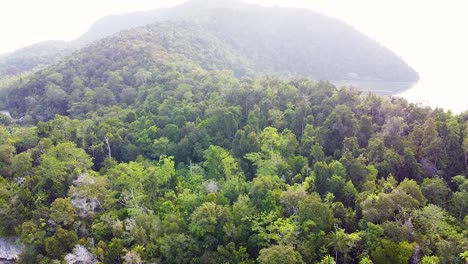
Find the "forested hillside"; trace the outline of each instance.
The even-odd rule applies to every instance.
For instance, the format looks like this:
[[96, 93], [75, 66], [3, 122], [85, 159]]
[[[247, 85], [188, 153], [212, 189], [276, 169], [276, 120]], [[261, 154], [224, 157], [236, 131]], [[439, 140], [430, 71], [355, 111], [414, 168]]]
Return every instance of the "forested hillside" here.
[[153, 84], [160, 81], [175, 81], [194, 70], [234, 69], [237, 74], [242, 75], [250, 69], [248, 60], [228, 47], [212, 34], [203, 29], [202, 25], [182, 22], [176, 22], [157, 24], [124, 32], [98, 42], [79, 51], [56, 66], [42, 70], [20, 81], [4, 90], [7, 107], [15, 117], [23, 117], [26, 122], [45, 121], [51, 119], [57, 114], [77, 116], [84, 115], [91, 111], [120, 102], [130, 105], [135, 102], [138, 87], [142, 85]]
[[[0, 233], [4, 236], [17, 236], [25, 247], [18, 263], [50, 263], [55, 260], [71, 263], [195, 263], [418, 263], [464, 263], [468, 253], [467, 218], [468, 190], [467, 167], [468, 145], [467, 114], [458, 115], [411, 104], [402, 99], [365, 95], [345, 88], [338, 89], [329, 83], [302, 79], [286, 80], [274, 77], [238, 78], [232, 71], [222, 70], [226, 64], [249, 66], [249, 61], [225, 46], [200, 26], [160, 24], [120, 34], [84, 49], [55, 67], [43, 70], [29, 78], [14, 80], [7, 96], [15, 117], [27, 113], [17, 121], [2, 117], [0, 131]], [[181, 34], [185, 30], [194, 34]]]
[[[217, 38], [224, 45], [251, 62], [250, 72], [237, 72], [235, 68], [229, 68], [239, 74], [256, 77], [268, 74], [273, 74], [285, 77], [307, 77], [316, 79], [339, 80], [352, 80], [414, 82], [418, 80], [418, 74], [400, 58], [388, 49], [347, 25], [343, 22], [306, 9], [299, 9], [255, 6], [235, 0], [225, 1], [214, 0], [208, 1], [193, 0], [175, 7], [142, 12], [124, 14], [106, 17], [96, 22], [87, 33], [71, 43], [61, 43], [67, 48], [80, 47], [123, 30], [155, 23], [174, 21], [203, 26], [203, 30]], [[45, 47], [38, 53], [49, 54], [53, 56], [37, 56], [25, 50], [10, 54], [15, 60], [7, 60], [5, 66], [0, 59], [0, 76], [20, 70], [30, 71], [34, 65], [45, 64], [52, 65], [69, 54], [53, 46], [44, 45], [33, 48]]]
[[[336, 87], [327, 81], [317, 81], [303, 76], [331, 79], [342, 76], [365, 79], [414, 80], [418, 75], [391, 52], [339, 22], [305, 10], [255, 7], [232, 0], [226, 9], [217, 1], [193, 1], [175, 9], [160, 10], [160, 14], [176, 19], [120, 32], [92, 43], [65, 57], [57, 56], [53, 66], [0, 79], [0, 110], [7, 110], [11, 117], [0, 113], [0, 237], [15, 237], [24, 247], [17, 263], [302, 263], [402, 263], [467, 263], [468, 253], [468, 112], [459, 114], [408, 103], [405, 99], [361, 93], [347, 87]], [[193, 16], [180, 18], [191, 9]]]
[[45, 67], [57, 63], [67, 56], [70, 55], [75, 48], [73, 44], [62, 41], [48, 41], [32, 45], [8, 54], [4, 54], [0, 56], [0, 77], [6, 76], [10, 76], [28, 72], [39, 67]]
[[[207, 70], [231, 70], [239, 78], [282, 72], [281, 77], [298, 75], [298, 71], [311, 71], [303, 75], [310, 75], [315, 70], [324, 72], [322, 76], [335, 77], [339, 73], [332, 68], [336, 66], [344, 69], [342, 64], [326, 67], [315, 59], [306, 60], [299, 46], [294, 46], [295, 41], [284, 43], [279, 39], [268, 41], [272, 33], [254, 34], [255, 31], [238, 31], [255, 21], [249, 21], [249, 15], [239, 20], [246, 26], [230, 23], [222, 25], [210, 22], [218, 19], [210, 15], [206, 21], [176, 21], [163, 22], [122, 32], [94, 43], [76, 52], [71, 56], [52, 67], [39, 71], [2, 91], [7, 107], [16, 118], [24, 117], [28, 121], [46, 121], [58, 114], [77, 116], [96, 108], [99, 104], [108, 105], [122, 97], [133, 97], [135, 88], [144, 83], [164, 79], [179, 78], [172, 75], [175, 70], [181, 71], [191, 65]], [[363, 59], [355, 60], [357, 64], [350, 67], [356, 70], [367, 68], [367, 62]], [[272, 28], [279, 28], [291, 34], [291, 39], [300, 38], [299, 31], [295, 33], [278, 24]], [[382, 66], [386, 69], [394, 69], [383, 63], [372, 67], [375, 74]], [[358, 50], [350, 46], [351, 50], [342, 52], [360, 57]], [[320, 48], [321, 52], [335, 54], [332, 48]], [[220, 13], [218, 17], [228, 17], [232, 12], [226, 10], [227, 14]], [[258, 49], [270, 54], [262, 53], [255, 53]], [[258, 31], [267, 32], [268, 27]], [[233, 16], [225, 21], [234, 21]], [[253, 42], [256, 34], [259, 41]], [[282, 48], [276, 47], [276, 45], [286, 45]], [[289, 70], [297, 72], [292, 74]]]

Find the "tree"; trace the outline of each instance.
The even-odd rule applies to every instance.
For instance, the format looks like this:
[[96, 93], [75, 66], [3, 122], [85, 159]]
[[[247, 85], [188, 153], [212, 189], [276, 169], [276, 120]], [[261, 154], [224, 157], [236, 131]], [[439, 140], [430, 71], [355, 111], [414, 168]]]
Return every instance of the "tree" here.
[[212, 247], [217, 245], [218, 241], [222, 241], [224, 236], [223, 228], [225, 224], [229, 222], [231, 216], [229, 210], [223, 206], [210, 202], [203, 204], [194, 211], [191, 216], [190, 231], [196, 236], [204, 240], [206, 244], [204, 246], [208, 249], [216, 249]]
[[239, 196], [240, 195], [246, 194], [248, 189], [249, 185], [245, 180], [245, 179], [242, 174], [238, 176], [234, 176], [229, 179], [225, 182], [224, 183], [221, 188], [221, 193], [232, 202], [235, 202]]
[[274, 211], [269, 213], [261, 213], [252, 217], [250, 221], [251, 221], [252, 225], [251, 229], [258, 234], [260, 241], [256, 243], [261, 247], [270, 245], [275, 242], [282, 245], [292, 245], [296, 244], [299, 228], [294, 218], [278, 218]]
[[373, 264], [372, 260], [367, 256], [363, 258], [359, 261], [359, 264]]
[[453, 194], [452, 199], [452, 210], [457, 216], [459, 221], [461, 221], [468, 213], [468, 179], [464, 176], [459, 175], [452, 178], [452, 181], [456, 183], [458, 186], [458, 191]]
[[333, 109], [332, 113], [328, 116], [319, 132], [321, 145], [324, 147], [324, 152], [328, 155], [333, 155], [337, 149], [341, 151], [344, 138], [354, 136], [357, 126], [358, 121], [356, 119], [354, 114], [348, 106], [342, 105], [338, 105]]
[[313, 170], [313, 174], [315, 178], [315, 185], [318, 193], [323, 196], [328, 190], [328, 182], [331, 176], [332, 176], [332, 172], [330, 170], [328, 165], [324, 162], [318, 162], [314, 164]]
[[372, 136], [374, 132], [374, 130], [372, 122], [372, 118], [366, 115], [362, 115], [359, 122], [359, 127], [358, 131], [357, 136], [359, 143], [359, 147], [363, 148], [367, 147], [368, 143], [368, 141]]
[[132, 251], [127, 251], [125, 255], [122, 258], [126, 264], [142, 264], [145, 262], [143, 262], [139, 253]]
[[50, 211], [50, 217], [55, 223], [64, 227], [68, 227], [70, 226], [75, 222], [76, 218], [76, 213], [75, 209], [68, 198], [58, 198], [51, 204]]
[[252, 182], [250, 190], [249, 195], [253, 204], [258, 210], [263, 211], [275, 211], [278, 206], [283, 184], [280, 179], [276, 176], [263, 176], [263, 175], [255, 178]]
[[404, 153], [401, 160], [402, 162], [400, 169], [399, 167], [400, 175], [400, 179], [403, 177], [415, 180], [419, 182], [421, 181], [422, 171], [421, 166], [418, 162], [414, 153], [409, 147], [405, 147], [404, 152]]
[[405, 241], [403, 242], [397, 243], [387, 240], [381, 240], [381, 246], [377, 247], [375, 251], [372, 255], [372, 259], [373, 259], [375, 263], [390, 264], [407, 264], [411, 257], [412, 256], [415, 245], [409, 243]]
[[420, 264], [439, 264], [440, 262], [440, 261], [439, 257], [435, 256], [424, 256], [421, 260]]
[[367, 159], [373, 164], [380, 163], [383, 159], [383, 155], [385, 151], [385, 147], [383, 141], [379, 138], [373, 138], [369, 140], [369, 143], [367, 149]]
[[66, 114], [66, 110], [68, 109], [69, 98], [66, 92], [59, 86], [55, 84], [51, 83], [47, 86], [45, 95], [43, 98], [42, 107], [46, 108], [44, 119], [48, 120], [52, 118], [57, 114]]
[[244, 264], [252, 264], [255, 262], [254, 261], [250, 259], [245, 247], [240, 246], [238, 250], [234, 244], [235, 243], [231, 242], [226, 245], [226, 247], [222, 246], [218, 246], [217, 250], [218, 256], [218, 263], [223, 263]]
[[459, 255], [461, 259], [464, 259], [466, 263], [468, 260], [468, 251], [463, 251], [465, 252], [460, 253], [460, 255]]
[[292, 158], [295, 154], [299, 146], [299, 144], [296, 138], [295, 134], [293, 134], [290, 130], [286, 129], [281, 133], [281, 135], [278, 144], [278, 150], [281, 154], [282, 157], [286, 159]]
[[64, 253], [70, 252], [75, 245], [78, 240], [77, 234], [73, 231], [68, 231], [62, 228], [58, 228], [54, 235], [45, 239], [45, 249], [48, 255], [49, 256], [54, 259], [60, 259], [66, 254]]
[[466, 134], [465, 138], [463, 140], [462, 146], [464, 155], [464, 159], [465, 171], [468, 172], [468, 134]]
[[439, 206], [443, 208], [447, 208], [448, 202], [450, 201], [451, 191], [446, 185], [444, 181], [440, 178], [436, 177], [434, 178], [425, 178], [421, 185], [421, 189], [424, 195], [428, 199], [428, 203], [430, 203]]
[[44, 192], [48, 194], [48, 198], [51, 202], [55, 200], [55, 198], [65, 196], [68, 191], [68, 185], [82, 173], [90, 169], [92, 165], [91, 159], [83, 149], [77, 148], [75, 144], [70, 142], [63, 142], [49, 148], [40, 158], [40, 164], [36, 169], [36, 174], [41, 176], [39, 183], [35, 187], [36, 192]]
[[406, 226], [411, 226], [412, 212], [417, 209], [425, 205], [427, 200], [422, 194], [421, 190], [414, 180], [405, 180], [396, 188], [389, 193], [380, 193], [377, 195], [369, 195], [361, 204], [363, 218], [368, 221], [373, 223], [380, 224], [388, 220], [397, 219], [401, 221], [401, 225]]
[[279, 162], [283, 162], [282, 161], [281, 157], [277, 155], [279, 154], [273, 153], [271, 157], [262, 153], [249, 153], [245, 155], [245, 158], [253, 163], [253, 164], [256, 168], [256, 172], [257, 176], [266, 176], [277, 175], [279, 171], [278, 172], [278, 168]]
[[106, 203], [111, 192], [109, 189], [110, 185], [108, 181], [105, 177], [95, 177], [85, 173], [80, 175], [77, 179], [73, 181], [73, 186], [70, 187], [69, 193], [70, 201], [76, 210], [77, 216], [83, 219], [88, 219], [93, 218], [95, 214], [105, 209], [106, 206], [111, 204], [106, 204]]
[[275, 245], [271, 247], [260, 250], [260, 254], [257, 260], [260, 264], [280, 264], [287, 263], [296, 264], [300, 264], [304, 263], [300, 254], [295, 251], [293, 247], [285, 245]]
[[205, 160], [204, 165], [206, 169], [207, 177], [216, 179], [221, 180], [227, 180], [240, 172], [237, 162], [235, 160], [227, 151], [220, 147], [211, 145], [205, 152]]
[[317, 233], [321, 231], [326, 232], [332, 230], [335, 220], [333, 216], [332, 212], [328, 206], [324, 204], [318, 195], [315, 193], [310, 195], [309, 195], [303, 200], [299, 204], [299, 219], [302, 225], [302, 227], [307, 233], [310, 232]]
[[319, 263], [320, 264], [336, 264], [336, 262], [330, 255], [326, 255]]
[[199, 243], [192, 237], [185, 234], [175, 233], [177, 234], [168, 235], [164, 236], [158, 240], [160, 246], [160, 250], [162, 257], [163, 262], [168, 263], [173, 263], [178, 264], [189, 263], [200, 255]]
[[425, 167], [427, 175], [433, 175], [437, 174], [438, 170], [445, 168], [447, 160], [446, 154], [444, 150], [443, 141], [439, 136], [435, 120], [432, 118], [428, 118], [425, 122], [423, 126], [423, 131], [422, 138], [420, 144], [420, 155], [425, 158], [428, 163]]
[[381, 225], [376, 225], [370, 222], [365, 222], [365, 228], [363, 228], [363, 235], [364, 245], [365, 245], [364, 249], [367, 254], [369, 254], [374, 251], [377, 246], [380, 245], [380, 242], [384, 234], [384, 230]]
[[93, 101], [95, 104], [100, 105], [108, 106], [112, 105], [116, 103], [116, 100], [114, 95], [110, 89], [102, 87], [100, 87], [95, 89]]
[[383, 156], [383, 161], [379, 163], [376, 167], [379, 172], [379, 176], [384, 177], [391, 175], [397, 176], [397, 180], [403, 180], [404, 175], [400, 175], [400, 171], [402, 160], [400, 155], [393, 151], [389, 149], [386, 149]]
[[[14, 161], [14, 155], [16, 151], [14, 146], [10, 144], [6, 143], [4, 144], [0, 144], [0, 175], [4, 175], [5, 177], [9, 178], [12, 176], [13, 172], [11, 166], [12, 168], [12, 164]], [[19, 164], [15, 163], [15, 167]], [[27, 163], [24, 165], [27, 166]]]
[[332, 247], [335, 254], [335, 262], [338, 262], [338, 253], [342, 253], [345, 256], [356, 244], [360, 239], [359, 234], [355, 233], [351, 234], [346, 234], [344, 229], [338, 228], [336, 228], [335, 231], [330, 234], [328, 238], [329, 242], [328, 245]]
[[325, 155], [323, 149], [323, 147], [319, 144], [316, 143], [311, 147], [310, 154], [312, 164], [314, 164], [317, 162], [324, 161], [325, 159]]
[[141, 68], [140, 68], [135, 75], [135, 80], [136, 78], [137, 85], [146, 85], [148, 81], [151, 77], [152, 75], [153, 74], [145, 69]]
[[[152, 192], [157, 192], [158, 190], [156, 184], [150, 185], [150, 183], [144, 185], [145, 181], [150, 177], [148, 171], [145, 171], [144, 165], [140, 163], [136, 162], [131, 162], [128, 164], [122, 163], [108, 171], [107, 175], [109, 180], [112, 184], [114, 188], [120, 195], [122, 205], [132, 207], [140, 208], [143, 204], [145, 200], [143, 196], [145, 186], [146, 187], [151, 186]], [[155, 174], [151, 176], [156, 177]]]
[[103, 263], [107, 264], [116, 263], [120, 263], [124, 247], [123, 244], [122, 240], [118, 238], [113, 238], [110, 242], [107, 247], [107, 249], [104, 253], [104, 259]]
[[299, 213], [299, 203], [306, 197], [306, 193], [303, 187], [299, 186], [290, 186], [287, 190], [282, 193], [280, 197], [281, 203], [283, 206], [283, 210], [284, 214], [288, 217], [292, 215], [298, 215]]
[[33, 161], [32, 158], [31, 151], [27, 151], [18, 154], [14, 156], [12, 162], [11, 166], [14, 172], [14, 176], [17, 178], [21, 178], [29, 176], [33, 175], [32, 174]]

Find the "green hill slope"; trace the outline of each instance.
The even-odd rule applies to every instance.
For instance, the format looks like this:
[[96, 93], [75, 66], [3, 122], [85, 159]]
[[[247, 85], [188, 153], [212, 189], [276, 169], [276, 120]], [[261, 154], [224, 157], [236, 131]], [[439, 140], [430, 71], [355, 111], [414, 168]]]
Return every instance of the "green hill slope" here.
[[30, 71], [38, 67], [45, 67], [56, 63], [72, 53], [75, 48], [73, 44], [62, 41], [46, 41], [23, 48], [14, 52], [5, 54], [0, 56], [0, 77], [10, 75], [15, 75], [21, 73]]
[[[204, 53], [242, 59], [199, 26], [165, 23], [123, 33], [101, 41], [75, 54], [60, 65], [37, 73], [33, 79], [24, 79], [9, 96], [23, 105], [30, 115], [12, 125], [3, 115], [0, 122], [0, 236], [16, 236], [25, 247], [19, 256], [18, 263], [214, 263], [333, 263], [333, 255], [337, 263], [409, 263], [411, 259], [422, 259], [426, 262], [463, 264], [468, 242], [467, 220], [468, 184], [466, 159], [467, 113], [459, 115], [411, 104], [400, 98], [385, 98], [373, 95], [361, 96], [357, 91], [336, 88], [329, 83], [304, 79], [258, 78], [237, 78], [229, 71], [204, 70], [201, 65], [215, 69], [220, 64], [196, 54]], [[64, 115], [30, 126], [25, 125], [32, 116], [42, 121], [61, 111]]]
[[[17, 238], [22, 247], [17, 263], [330, 263], [465, 263], [468, 245], [468, 163], [468, 111], [459, 115], [410, 103], [401, 98], [366, 95], [348, 88], [338, 89], [328, 81], [283, 77], [303, 70], [300, 66], [292, 69], [296, 57], [286, 69], [280, 61], [290, 55], [286, 49], [276, 57], [262, 57], [261, 54], [273, 54], [273, 49], [256, 55], [255, 50], [269, 47], [262, 39], [273, 39], [283, 26], [265, 27], [255, 43], [253, 30], [238, 30], [244, 22], [222, 24], [227, 15], [218, 10], [219, 17], [210, 15], [205, 18], [165, 21], [121, 32], [94, 42], [54, 65], [25, 76], [0, 79], [0, 103], [11, 111], [13, 119], [0, 114], [0, 236]], [[277, 76], [255, 76], [272, 72], [283, 72]]]
[[141, 85], [155, 85], [161, 82], [178, 78], [176, 71], [186, 72], [200, 70], [219, 70], [228, 69], [232, 70], [240, 76], [249, 75], [251, 61], [224, 44], [221, 40], [198, 24], [183, 22], [164, 22], [123, 32], [97, 42], [75, 53], [59, 64], [40, 71], [19, 83], [7, 89], [7, 106], [15, 116], [31, 115], [35, 120], [48, 120], [58, 114], [74, 114], [87, 113], [87, 105], [91, 106], [98, 101], [102, 101], [109, 96], [109, 101], [104, 104], [120, 103], [127, 99], [126, 91], [137, 91]]
[[162, 20], [187, 19], [197, 21], [214, 30], [219, 37], [236, 49], [240, 50], [257, 63], [256, 72], [261, 73], [266, 72], [280, 74], [286, 76], [306, 76], [318, 79], [347, 79], [397, 81], [414, 81], [418, 80], [418, 74], [393, 52], [340, 21], [309, 10], [289, 8], [267, 7], [246, 4], [239, 1], [191, 1], [175, 8], [165, 9], [106, 17], [97, 22], [81, 39], [91, 40], [107, 34], [129, 28], [125, 25], [135, 26], [139, 24], [143, 25]]
[[[157, 9], [152, 11], [132, 13], [106, 17], [96, 22], [87, 33], [73, 43], [81, 45], [109, 36], [122, 30], [163, 21], [189, 21], [193, 23], [202, 25], [227, 46], [252, 62], [251, 73], [256, 75], [269, 74], [278, 74], [285, 77], [309, 77], [317, 79], [338, 80], [348, 79], [359, 80], [412, 82], [418, 80], [418, 74], [401, 59], [391, 51], [340, 21], [309, 10], [271, 7], [262, 7], [243, 3], [239, 1], [192, 1], [173, 8]], [[65, 53], [57, 53], [55, 57], [51, 58], [48, 64], [53, 64], [64, 57]], [[36, 63], [31, 59], [32, 64]]]

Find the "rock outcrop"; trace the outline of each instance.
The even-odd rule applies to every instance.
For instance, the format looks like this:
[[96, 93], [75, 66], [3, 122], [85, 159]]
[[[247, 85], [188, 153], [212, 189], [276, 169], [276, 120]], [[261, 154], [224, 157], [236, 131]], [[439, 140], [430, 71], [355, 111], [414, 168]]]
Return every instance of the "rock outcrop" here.
[[20, 254], [23, 247], [20, 245], [16, 243], [16, 238], [4, 238], [0, 237], [0, 263], [11, 263], [8, 261], [15, 261], [18, 257], [19, 253]]

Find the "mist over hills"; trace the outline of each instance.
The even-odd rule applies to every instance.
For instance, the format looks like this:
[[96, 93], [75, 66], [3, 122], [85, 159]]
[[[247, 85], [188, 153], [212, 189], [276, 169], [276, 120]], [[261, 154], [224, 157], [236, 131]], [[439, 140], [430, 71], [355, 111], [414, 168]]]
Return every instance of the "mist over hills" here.
[[[391, 81], [416, 81], [419, 75], [400, 58], [388, 49], [340, 21], [309, 10], [302, 9], [271, 7], [262, 7], [237, 1], [190, 1], [177, 7], [109, 16], [99, 20], [81, 37], [70, 43], [61, 43], [62, 48], [44, 46], [42, 50], [47, 51], [48, 57], [40, 56], [22, 51], [15, 52], [0, 60], [0, 75], [29, 71], [37, 65], [52, 65], [70, 54], [74, 50], [120, 31], [163, 21], [183, 21], [201, 25], [205, 30], [214, 35], [228, 47], [250, 62], [249, 70], [242, 71], [253, 75], [276, 74], [286, 77], [308, 77], [316, 79], [341, 79]], [[22, 61], [27, 59], [28, 63]]]
[[252, 62], [241, 54], [225, 45], [219, 38], [205, 30], [200, 24], [185, 22], [161, 22], [152, 25], [121, 32], [112, 36], [93, 43], [75, 53], [63, 61], [55, 65], [37, 72], [28, 79], [18, 83], [10, 89], [6, 89], [6, 104], [15, 116], [30, 115], [34, 120], [43, 121], [53, 118], [56, 114], [77, 116], [95, 110], [96, 107], [122, 103], [128, 99], [133, 100], [141, 86], [149, 86], [166, 85], [181, 78], [187, 80], [194, 78], [192, 72], [209, 71], [215, 71], [229, 69], [240, 76], [250, 75]]
[[0, 76], [14, 75], [31, 70], [37, 67], [43, 67], [57, 63], [66, 56], [71, 54], [72, 51], [76, 49], [75, 45], [72, 43], [68, 43], [64, 41], [46, 41], [40, 43], [34, 44], [18, 50], [14, 52], [0, 55]]

